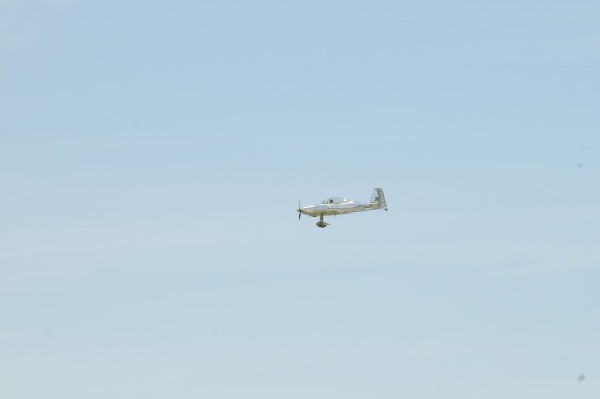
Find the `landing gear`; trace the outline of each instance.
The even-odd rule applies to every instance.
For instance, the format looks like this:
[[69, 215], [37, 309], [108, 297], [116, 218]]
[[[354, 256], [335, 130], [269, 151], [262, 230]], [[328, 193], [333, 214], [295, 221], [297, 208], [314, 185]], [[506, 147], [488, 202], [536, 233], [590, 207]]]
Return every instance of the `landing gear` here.
[[324, 222], [323, 217], [324, 219], [324, 215], [322, 214], [321, 213], [319, 222], [316, 223], [317, 226], [321, 228], [325, 228], [327, 226], [331, 224]]

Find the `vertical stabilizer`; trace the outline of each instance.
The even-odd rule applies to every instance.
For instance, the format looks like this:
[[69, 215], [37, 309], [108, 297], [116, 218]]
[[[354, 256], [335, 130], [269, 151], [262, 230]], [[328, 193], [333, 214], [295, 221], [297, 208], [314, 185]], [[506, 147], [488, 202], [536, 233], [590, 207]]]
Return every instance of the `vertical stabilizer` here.
[[382, 188], [374, 188], [371, 198], [370, 203], [372, 207], [372, 208], [379, 209], [383, 208], [383, 209], [387, 210], [387, 204], [385, 198], [384, 193]]

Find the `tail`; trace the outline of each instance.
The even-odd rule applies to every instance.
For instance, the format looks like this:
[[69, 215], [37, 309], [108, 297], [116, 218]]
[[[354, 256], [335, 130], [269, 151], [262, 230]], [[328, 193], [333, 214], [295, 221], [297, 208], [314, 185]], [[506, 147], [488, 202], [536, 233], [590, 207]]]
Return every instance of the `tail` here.
[[383, 209], [387, 210], [387, 204], [385, 198], [384, 193], [382, 188], [374, 188], [373, 191], [371, 198], [370, 203], [371, 208], [376, 209]]

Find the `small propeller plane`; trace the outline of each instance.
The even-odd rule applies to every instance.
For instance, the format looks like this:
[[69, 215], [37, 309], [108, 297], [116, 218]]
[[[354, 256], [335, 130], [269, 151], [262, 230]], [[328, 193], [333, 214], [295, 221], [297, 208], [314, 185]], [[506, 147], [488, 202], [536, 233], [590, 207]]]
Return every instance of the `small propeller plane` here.
[[302, 207], [299, 202], [299, 207], [297, 211], [299, 214], [299, 220], [303, 214], [313, 217], [319, 216], [320, 220], [315, 224], [322, 229], [330, 224], [323, 221], [325, 216], [334, 216], [357, 212], [381, 209], [388, 210], [383, 190], [382, 188], [375, 188], [373, 192], [369, 203], [357, 202], [339, 197], [331, 197], [324, 200], [319, 204]]

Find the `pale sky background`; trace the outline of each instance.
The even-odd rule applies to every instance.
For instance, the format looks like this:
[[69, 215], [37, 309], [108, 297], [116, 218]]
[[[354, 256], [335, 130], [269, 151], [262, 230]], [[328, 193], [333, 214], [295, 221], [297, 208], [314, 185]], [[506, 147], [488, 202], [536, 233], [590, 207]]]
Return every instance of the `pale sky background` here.
[[[464, 399], [596, 398], [600, 396], [600, 4], [596, 1], [186, 1], [0, 0], [0, 399], [202, 398], [213, 399], [449, 398]], [[374, 187], [384, 187], [390, 210], [331, 218], [329, 228], [318, 229], [311, 218], [296, 219], [298, 199], [307, 205], [333, 195], [367, 201]]]

